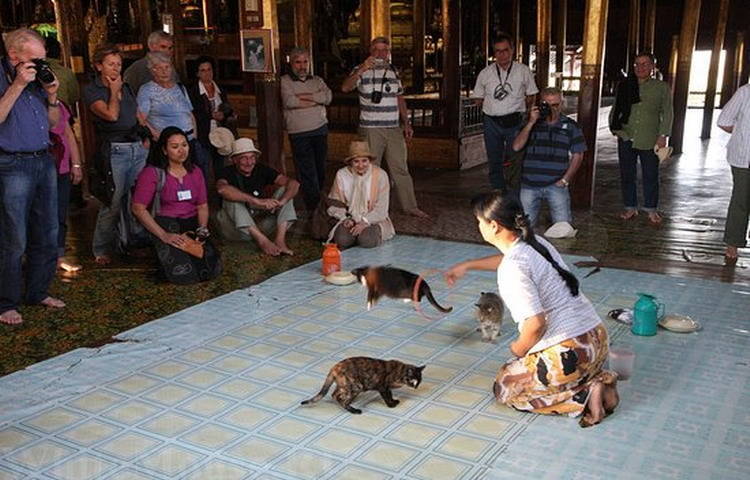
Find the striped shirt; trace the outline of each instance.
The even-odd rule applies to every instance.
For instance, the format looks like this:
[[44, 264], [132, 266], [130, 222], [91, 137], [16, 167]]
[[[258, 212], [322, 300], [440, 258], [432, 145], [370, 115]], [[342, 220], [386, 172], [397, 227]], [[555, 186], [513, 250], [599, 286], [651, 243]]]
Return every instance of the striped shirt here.
[[[374, 68], [367, 71], [358, 79], [357, 85], [360, 107], [360, 128], [390, 128], [399, 127], [399, 120], [398, 97], [403, 94], [403, 88], [401, 82], [392, 66], [385, 68]], [[382, 100], [378, 103], [372, 103], [371, 96], [373, 91], [382, 92]]]
[[544, 121], [539, 121], [533, 128], [526, 146], [522, 174], [522, 184], [531, 187], [541, 187], [553, 184], [562, 178], [567, 170], [570, 160], [569, 155], [586, 151], [586, 144], [581, 130], [575, 121], [562, 114], [556, 124], [549, 124]]
[[724, 107], [716, 123], [720, 126], [733, 126], [733, 130], [729, 141], [727, 145], [727, 161], [731, 166], [739, 168], [750, 168], [750, 85], [745, 85], [740, 87]]
[[[584, 333], [600, 324], [601, 320], [590, 301], [581, 293], [574, 298], [563, 279], [548, 261], [528, 244], [519, 239], [504, 255], [497, 272], [498, 287], [500, 295], [508, 308], [520, 332], [526, 319], [538, 314], [546, 314], [546, 330], [542, 338], [527, 353], [534, 353]], [[536, 236], [537, 241], [548, 249], [552, 256], [563, 269], [569, 269], [554, 247], [542, 237]]]

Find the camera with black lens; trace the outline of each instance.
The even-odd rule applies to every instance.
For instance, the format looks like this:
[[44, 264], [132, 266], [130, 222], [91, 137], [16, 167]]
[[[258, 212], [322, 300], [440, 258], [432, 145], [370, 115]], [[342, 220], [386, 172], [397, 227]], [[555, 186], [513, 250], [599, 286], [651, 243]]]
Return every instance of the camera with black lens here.
[[36, 71], [36, 77], [41, 83], [46, 84], [50, 84], [55, 81], [55, 77], [48, 63], [45, 59], [37, 58], [30, 61], [34, 63], [33, 67]]
[[383, 96], [383, 92], [374, 90], [371, 93], [370, 99], [371, 103], [378, 104], [382, 101]]
[[551, 115], [551, 108], [547, 101], [541, 101], [538, 106], [538, 108], [540, 119], [545, 119]]

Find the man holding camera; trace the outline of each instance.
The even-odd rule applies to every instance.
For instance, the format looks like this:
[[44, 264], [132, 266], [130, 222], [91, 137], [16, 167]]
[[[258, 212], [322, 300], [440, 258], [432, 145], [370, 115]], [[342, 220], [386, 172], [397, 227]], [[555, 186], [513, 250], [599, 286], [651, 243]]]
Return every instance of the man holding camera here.
[[[0, 58], [1, 73], [0, 78], [0, 324], [18, 325], [24, 320], [17, 310], [21, 302], [62, 309], [65, 305], [61, 300], [49, 296], [48, 289], [56, 271], [58, 222], [57, 213], [57, 174], [55, 164], [49, 153], [49, 132], [60, 120], [60, 105], [57, 96], [58, 83], [45, 61], [44, 39], [37, 33], [28, 29], [18, 29], [7, 34], [5, 41], [7, 56]], [[24, 282], [22, 260], [25, 254], [26, 277]]]
[[[370, 50], [371, 55], [346, 78], [342, 85], [342, 92], [347, 93], [357, 88], [359, 94], [360, 110], [359, 134], [367, 139], [370, 150], [375, 156], [373, 163], [379, 167], [384, 157], [400, 204], [406, 214], [423, 218], [429, 218], [428, 214], [418, 208], [412, 179], [408, 170], [406, 141], [412, 138], [413, 134], [403, 93], [403, 87], [397, 74], [390, 62], [390, 41], [384, 37], [378, 37], [372, 40]], [[403, 131], [400, 126], [399, 119], [403, 124]]]
[[517, 152], [525, 148], [524, 162], [522, 172], [520, 198], [525, 212], [529, 217], [529, 224], [535, 226], [542, 200], [546, 199], [549, 203], [553, 223], [566, 222], [570, 224], [572, 220], [570, 205], [569, 185], [581, 164], [586, 146], [582, 131], [575, 121], [562, 114], [562, 93], [558, 88], [549, 87], [542, 90], [540, 104], [530, 109], [528, 121], [513, 141], [512, 148]]
[[483, 107], [484, 138], [489, 168], [489, 180], [493, 189], [505, 190], [517, 186], [508, 184], [503, 166], [510, 166], [511, 146], [523, 123], [523, 114], [533, 105], [538, 89], [533, 76], [528, 66], [513, 61], [514, 47], [510, 37], [504, 34], [497, 37], [493, 45], [495, 62], [484, 68], [477, 77], [472, 96], [477, 104]]

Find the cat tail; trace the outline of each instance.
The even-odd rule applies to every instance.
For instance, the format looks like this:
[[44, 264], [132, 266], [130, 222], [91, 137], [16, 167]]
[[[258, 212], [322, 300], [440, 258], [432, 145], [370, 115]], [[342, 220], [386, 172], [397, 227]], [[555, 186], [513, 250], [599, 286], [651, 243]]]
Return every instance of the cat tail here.
[[329, 373], [319, 393], [313, 397], [307, 400], [301, 402], [301, 405], [305, 405], [317, 402], [323, 398], [327, 393], [330, 388], [334, 382], [334, 377], [333, 372], [329, 372]]
[[442, 307], [436, 300], [433, 295], [429, 286], [424, 281], [422, 284], [424, 289], [424, 293], [428, 300], [435, 308], [444, 313], [448, 313], [452, 311], [454, 307]]

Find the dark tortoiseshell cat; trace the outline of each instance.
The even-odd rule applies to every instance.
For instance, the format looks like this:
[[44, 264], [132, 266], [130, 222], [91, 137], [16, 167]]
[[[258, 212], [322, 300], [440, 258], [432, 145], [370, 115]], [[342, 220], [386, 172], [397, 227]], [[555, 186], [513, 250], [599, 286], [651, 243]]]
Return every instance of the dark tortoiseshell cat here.
[[421, 384], [423, 366], [419, 367], [394, 360], [386, 360], [364, 357], [350, 357], [335, 364], [331, 369], [319, 393], [311, 399], [301, 402], [302, 406], [317, 402], [325, 396], [333, 383], [337, 384], [332, 396], [341, 406], [351, 413], [360, 415], [362, 411], [351, 406], [351, 404], [361, 392], [370, 390], [378, 391], [388, 407], [393, 408], [399, 404], [399, 400], [393, 398], [391, 390], [407, 384], [415, 389]]
[[[413, 300], [414, 288], [419, 276], [413, 273], [400, 269], [385, 266], [375, 267], [366, 266], [355, 269], [351, 273], [368, 289], [367, 302], [367, 309], [371, 309], [381, 296], [385, 296], [396, 299]], [[421, 301], [424, 295], [433, 306], [443, 313], [452, 312], [452, 307], [443, 307], [437, 303], [426, 280], [422, 279], [417, 292], [417, 301]]]

